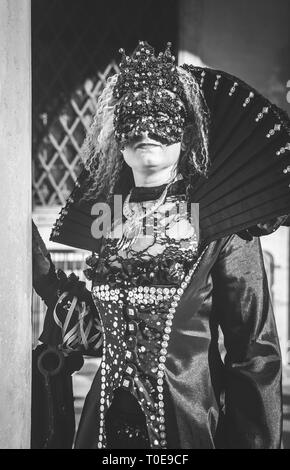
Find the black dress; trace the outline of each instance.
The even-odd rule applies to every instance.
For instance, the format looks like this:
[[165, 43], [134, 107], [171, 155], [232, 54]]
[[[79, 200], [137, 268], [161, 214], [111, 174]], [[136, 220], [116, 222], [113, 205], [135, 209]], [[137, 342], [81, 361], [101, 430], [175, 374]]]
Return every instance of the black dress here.
[[[55, 320], [63, 326], [71, 304], [64, 306], [65, 296], [55, 308], [55, 298], [51, 301], [42, 340], [48, 343], [57, 337], [63, 348], [102, 356], [101, 364], [85, 402], [75, 444], [75, 448], [144, 448], [163, 449], [170, 448], [191, 449], [236, 448], [271, 449], [280, 447], [282, 414], [281, 395], [281, 361], [279, 345], [268, 288], [259, 237], [245, 240], [235, 234], [210, 243], [206, 247], [201, 243], [182, 249], [180, 241], [169, 237], [164, 250], [157, 255], [143, 259], [141, 253], [129, 259], [120, 259], [112, 240], [104, 244], [99, 256], [92, 256], [89, 262], [91, 268], [87, 274], [92, 280], [92, 298], [81, 297], [75, 289], [70, 298], [75, 297], [80, 305], [87, 306], [86, 314], [81, 316], [82, 309], [76, 310], [64, 329], [55, 326]], [[151, 200], [159, 196], [164, 186], [154, 188], [135, 188], [131, 200]], [[183, 196], [182, 182], [176, 182], [169, 189], [168, 195], [174, 203]], [[72, 342], [64, 340], [78, 323], [82, 331], [79, 335], [75, 328]], [[224, 359], [220, 335], [222, 331], [226, 355]]]

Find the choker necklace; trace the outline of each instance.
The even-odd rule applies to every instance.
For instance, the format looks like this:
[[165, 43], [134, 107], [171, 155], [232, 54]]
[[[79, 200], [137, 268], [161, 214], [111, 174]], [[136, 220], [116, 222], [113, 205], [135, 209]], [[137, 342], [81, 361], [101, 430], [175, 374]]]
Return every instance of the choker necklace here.
[[181, 174], [176, 175], [166, 186], [159, 198], [155, 200], [151, 207], [147, 210], [142, 206], [142, 202], [140, 203], [138, 202], [134, 203], [134, 209], [130, 207], [129, 202], [131, 194], [132, 194], [133, 188], [130, 191], [124, 202], [123, 209], [123, 214], [127, 219], [123, 226], [123, 233], [121, 238], [117, 244], [117, 249], [126, 249], [130, 247], [136, 240], [139, 236], [141, 232], [143, 220], [146, 216], [147, 217], [153, 213], [164, 203], [167, 193], [169, 186], [176, 181], [183, 178]]

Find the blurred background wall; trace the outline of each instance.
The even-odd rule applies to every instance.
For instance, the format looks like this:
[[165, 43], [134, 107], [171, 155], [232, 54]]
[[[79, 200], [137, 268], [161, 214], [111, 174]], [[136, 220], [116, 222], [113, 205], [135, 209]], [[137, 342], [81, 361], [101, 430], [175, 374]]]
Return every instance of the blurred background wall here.
[[290, 65], [290, 1], [284, 0], [180, 0], [179, 18], [179, 55], [181, 61], [201, 61], [208, 66], [226, 71], [243, 79], [284, 109], [290, 112], [290, 104], [286, 100], [286, 87], [289, 77]]

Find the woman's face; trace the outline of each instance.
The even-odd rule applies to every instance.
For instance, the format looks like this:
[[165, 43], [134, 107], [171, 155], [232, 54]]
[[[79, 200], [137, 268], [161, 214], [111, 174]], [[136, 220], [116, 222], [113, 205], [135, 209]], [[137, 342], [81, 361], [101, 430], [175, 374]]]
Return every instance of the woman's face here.
[[180, 155], [181, 147], [181, 142], [166, 145], [159, 140], [147, 135], [149, 134], [145, 132], [142, 135], [135, 138], [126, 143], [122, 152], [124, 159], [128, 165], [132, 168], [133, 172], [144, 173], [146, 174], [160, 170], [176, 166]]

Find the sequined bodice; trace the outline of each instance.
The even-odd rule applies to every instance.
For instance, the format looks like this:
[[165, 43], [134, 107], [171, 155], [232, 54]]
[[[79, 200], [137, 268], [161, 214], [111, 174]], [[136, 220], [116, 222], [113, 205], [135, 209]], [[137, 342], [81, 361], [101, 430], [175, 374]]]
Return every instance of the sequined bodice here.
[[[165, 430], [163, 393], [165, 364], [168, 344], [175, 310], [186, 286], [190, 279], [193, 267], [197, 257], [198, 245], [196, 236], [174, 238], [166, 235], [154, 241], [159, 245], [158, 252], [152, 252], [153, 243], [147, 243], [146, 248], [121, 252], [117, 248], [117, 239], [105, 239], [99, 258], [93, 256], [88, 262], [91, 266], [90, 276], [93, 284], [92, 290], [94, 300], [102, 321], [104, 340], [104, 352], [101, 366], [103, 398], [101, 404], [104, 414], [113, 398], [113, 391], [117, 388], [121, 387], [131, 392], [138, 401], [145, 415], [154, 448], [166, 448], [166, 434]], [[101, 449], [105, 444], [104, 427], [101, 426], [98, 445]], [[171, 203], [178, 201], [177, 196]]]

